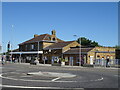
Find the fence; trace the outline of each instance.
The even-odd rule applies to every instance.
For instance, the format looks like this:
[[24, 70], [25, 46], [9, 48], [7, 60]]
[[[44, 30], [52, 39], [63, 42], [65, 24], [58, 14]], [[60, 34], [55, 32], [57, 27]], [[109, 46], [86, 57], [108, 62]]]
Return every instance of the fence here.
[[107, 67], [107, 66], [110, 67], [118, 67], [120, 64], [120, 60], [118, 59], [110, 59], [107, 63], [107, 60], [103, 59], [96, 59], [94, 62], [94, 66]]

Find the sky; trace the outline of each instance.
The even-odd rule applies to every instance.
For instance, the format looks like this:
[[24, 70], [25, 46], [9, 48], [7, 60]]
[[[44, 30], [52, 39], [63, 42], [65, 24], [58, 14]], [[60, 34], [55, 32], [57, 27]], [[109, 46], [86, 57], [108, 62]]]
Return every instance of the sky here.
[[[39, 34], [37, 35], [43, 34], [47, 34], [45, 33], [51, 34], [51, 32], [54, 28], [56, 31], [57, 37], [63, 40], [68, 41], [76, 40], [79, 37], [83, 37], [85, 37], [89, 39], [97, 42], [101, 45], [106, 46], [113, 46], [118, 45], [118, 3], [116, 2], [15, 2], [3, 2], [2, 5], [2, 37], [3, 51], [5, 52], [7, 48], [7, 43], [10, 41], [12, 44], [12, 49], [14, 49], [18, 48], [18, 44], [30, 39], [33, 38], [34, 34]], [[78, 37], [76, 37], [72, 35], [77, 35]]]

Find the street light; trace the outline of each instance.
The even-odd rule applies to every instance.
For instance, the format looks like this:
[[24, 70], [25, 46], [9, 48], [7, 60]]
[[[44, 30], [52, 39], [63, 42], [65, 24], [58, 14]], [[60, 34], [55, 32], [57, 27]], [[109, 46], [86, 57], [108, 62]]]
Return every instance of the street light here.
[[76, 35], [72, 35], [75, 37], [80, 38], [80, 42], [79, 40], [80, 45], [79, 52], [79, 66], [83, 65], [81, 63], [81, 37], [80, 37]]
[[39, 59], [39, 40], [38, 43], [38, 48], [37, 59]]
[[13, 57], [12, 52], [12, 47], [13, 49], [12, 44], [12, 38], [13, 40], [12, 36], [12, 32], [14, 25], [11, 25], [12, 28], [11, 33], [11, 63], [12, 61], [12, 55]]

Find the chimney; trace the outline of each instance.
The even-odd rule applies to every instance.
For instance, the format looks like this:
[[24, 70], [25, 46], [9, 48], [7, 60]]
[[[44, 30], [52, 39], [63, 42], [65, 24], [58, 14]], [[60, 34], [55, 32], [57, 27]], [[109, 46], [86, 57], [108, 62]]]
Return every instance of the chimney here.
[[38, 35], [38, 34], [34, 34], [34, 38], [40, 35]]
[[52, 30], [52, 35], [56, 36], [56, 31], [54, 30]]
[[51, 41], [57, 41], [56, 35], [56, 31], [54, 30], [52, 30], [51, 33], [52, 33], [51, 37]]

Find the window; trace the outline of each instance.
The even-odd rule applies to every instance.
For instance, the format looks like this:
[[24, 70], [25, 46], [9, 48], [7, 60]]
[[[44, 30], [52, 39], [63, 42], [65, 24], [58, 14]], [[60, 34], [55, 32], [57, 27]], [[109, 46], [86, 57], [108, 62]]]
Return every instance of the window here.
[[72, 66], [73, 66], [73, 57], [70, 57], [69, 60], [69, 65]]
[[19, 49], [21, 52], [22, 50], [22, 44]]
[[25, 45], [25, 49], [27, 50], [27, 45]]
[[32, 51], [34, 48], [34, 44], [32, 44], [31, 47]]
[[73, 60], [73, 57], [70, 57], [70, 60]]
[[97, 57], [100, 57], [100, 55], [97, 55]]
[[79, 57], [76, 57], [76, 63], [79, 63], [80, 62]]
[[55, 41], [55, 38], [53, 38], [53, 41]]
[[65, 62], [68, 62], [68, 57], [65, 57]]
[[58, 62], [59, 59], [58, 56], [52, 56], [52, 64]]

